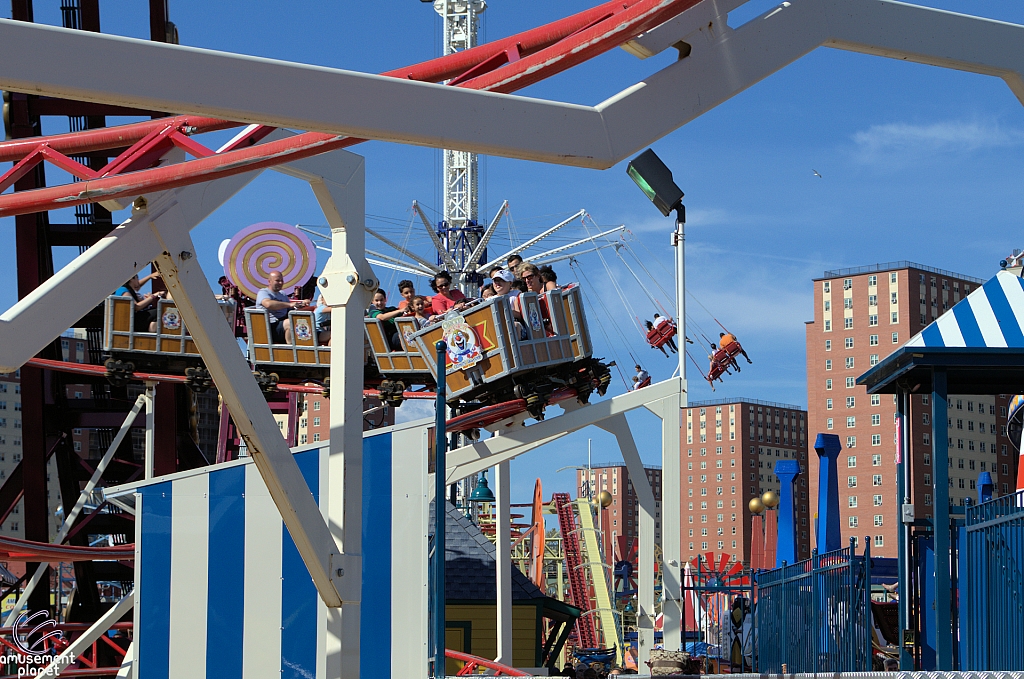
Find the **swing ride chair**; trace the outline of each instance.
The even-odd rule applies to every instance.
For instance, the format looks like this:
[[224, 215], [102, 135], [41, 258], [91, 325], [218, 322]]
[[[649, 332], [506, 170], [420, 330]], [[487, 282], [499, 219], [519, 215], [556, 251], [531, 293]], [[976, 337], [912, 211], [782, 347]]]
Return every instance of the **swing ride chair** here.
[[[541, 294], [521, 293], [525, 339], [521, 338], [506, 297], [497, 297], [482, 301], [462, 314], [450, 314], [442, 321], [405, 335], [404, 323], [399, 325], [402, 348], [389, 352], [380, 324], [374, 319], [366, 319], [365, 326], [378, 369], [385, 378], [402, 380], [413, 371], [416, 379], [420, 379], [419, 366], [423, 365], [435, 382], [440, 372], [436, 357], [435, 344], [443, 339], [448, 345], [444, 374], [449, 405], [472, 401], [483, 406], [523, 398], [531, 414], [540, 418], [549, 397], [559, 388], [575, 389], [577, 398], [585, 403], [593, 391], [604, 394], [610, 381], [609, 368], [592, 357], [593, 347], [578, 285]], [[550, 335], [545, 328], [545, 317], [550, 320]]]

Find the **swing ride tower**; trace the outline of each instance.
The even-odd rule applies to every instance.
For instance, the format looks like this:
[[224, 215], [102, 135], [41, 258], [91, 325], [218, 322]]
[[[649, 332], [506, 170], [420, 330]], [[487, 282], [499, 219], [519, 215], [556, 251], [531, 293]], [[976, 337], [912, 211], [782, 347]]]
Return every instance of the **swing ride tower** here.
[[[471, 270], [470, 263], [483, 264], [486, 260], [486, 242], [482, 248], [478, 248], [485, 236], [485, 228], [478, 223], [479, 159], [476, 153], [450, 149], [443, 149], [443, 207], [442, 220], [437, 227], [437, 236], [443, 249], [439, 248], [438, 263], [463, 273], [455, 282], [465, 293], [478, 276], [465, 273]], [[487, 7], [485, 0], [434, 0], [433, 7], [443, 19], [444, 56], [475, 47], [477, 43], [479, 27], [479, 16]], [[452, 79], [447, 84], [456, 84]]]

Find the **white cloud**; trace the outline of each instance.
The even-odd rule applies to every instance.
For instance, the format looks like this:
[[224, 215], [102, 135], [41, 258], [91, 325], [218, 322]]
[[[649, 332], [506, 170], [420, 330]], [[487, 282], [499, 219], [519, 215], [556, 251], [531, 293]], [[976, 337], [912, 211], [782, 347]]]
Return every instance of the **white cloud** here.
[[983, 149], [1012, 147], [1024, 144], [1024, 130], [1005, 127], [996, 122], [944, 121], [930, 124], [918, 125], [907, 123], [891, 123], [872, 126], [853, 135], [853, 140], [864, 160], [870, 160], [879, 156], [912, 153], [932, 153], [969, 152]]
[[432, 400], [414, 400], [410, 399], [404, 401], [400, 407], [395, 411], [395, 418], [396, 424], [399, 424], [425, 418], [433, 417], [435, 413], [435, 402]]

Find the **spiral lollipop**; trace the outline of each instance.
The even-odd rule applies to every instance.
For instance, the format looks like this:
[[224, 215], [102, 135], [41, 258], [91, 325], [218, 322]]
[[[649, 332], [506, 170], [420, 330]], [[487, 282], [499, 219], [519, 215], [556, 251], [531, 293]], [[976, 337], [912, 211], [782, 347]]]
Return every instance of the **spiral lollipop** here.
[[255, 298], [261, 288], [267, 287], [270, 271], [280, 271], [284, 279], [283, 291], [289, 291], [293, 286], [305, 284], [316, 270], [316, 252], [312, 241], [292, 225], [279, 222], [261, 222], [244, 228], [231, 239], [225, 251], [224, 262], [225, 275], [246, 297]]

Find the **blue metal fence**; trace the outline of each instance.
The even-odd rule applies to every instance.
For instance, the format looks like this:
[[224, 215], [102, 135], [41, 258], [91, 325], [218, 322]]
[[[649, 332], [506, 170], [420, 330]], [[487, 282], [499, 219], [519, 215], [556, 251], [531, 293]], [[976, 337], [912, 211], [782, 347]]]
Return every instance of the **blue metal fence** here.
[[962, 562], [965, 572], [960, 574], [960, 607], [966, 609], [961, 617], [961, 670], [1018, 670], [1024, 667], [1024, 490], [1018, 492], [969, 507], [966, 511], [966, 554]]
[[871, 671], [870, 572], [870, 545], [866, 546], [864, 555], [858, 556], [852, 539], [850, 547], [822, 554], [815, 554], [809, 559], [756, 575], [757, 599], [755, 608], [759, 670], [763, 672], [782, 672], [785, 663], [787, 672]]

